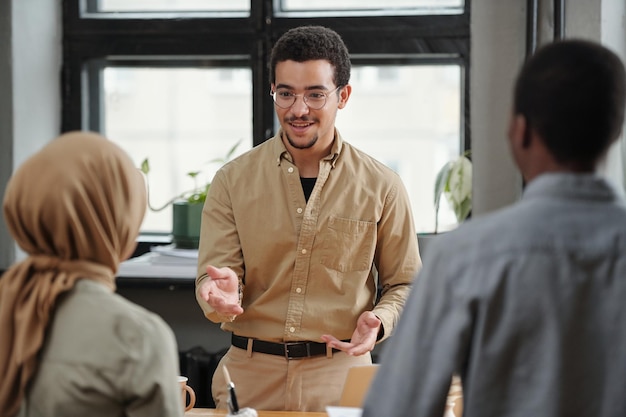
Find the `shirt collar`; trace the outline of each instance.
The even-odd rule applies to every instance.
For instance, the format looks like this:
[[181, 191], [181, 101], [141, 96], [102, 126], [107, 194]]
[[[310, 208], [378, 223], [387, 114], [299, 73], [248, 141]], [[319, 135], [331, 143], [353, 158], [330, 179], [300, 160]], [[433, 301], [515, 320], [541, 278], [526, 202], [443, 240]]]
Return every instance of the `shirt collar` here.
[[529, 183], [526, 187], [523, 194], [523, 199], [531, 199], [545, 197], [553, 197], [569, 199], [588, 200], [592, 200], [596, 201], [601, 200], [610, 201], [623, 199], [623, 194], [616, 186], [604, 177], [595, 173], [587, 173], [583, 174], [573, 173], [547, 173], [539, 176]]
[[[282, 127], [274, 137], [270, 139], [272, 142], [272, 153], [275, 157], [277, 165], [280, 165], [283, 158], [293, 163], [293, 159], [287, 150], [281, 138], [283, 132]], [[325, 161], [329, 161], [334, 168], [343, 148], [343, 140], [337, 129], [335, 129], [335, 139], [331, 148], [331, 153], [322, 159]]]

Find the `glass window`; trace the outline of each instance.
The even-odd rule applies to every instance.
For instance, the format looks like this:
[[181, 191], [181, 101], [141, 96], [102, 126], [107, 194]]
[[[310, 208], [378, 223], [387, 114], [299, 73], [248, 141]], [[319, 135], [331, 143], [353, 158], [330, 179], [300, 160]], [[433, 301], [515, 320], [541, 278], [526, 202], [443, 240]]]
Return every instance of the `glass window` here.
[[241, 139], [235, 155], [241, 154], [252, 147], [252, 102], [251, 71], [246, 68], [213, 68], [207, 69], [169, 68], [106, 67], [103, 76], [104, 102], [103, 113], [105, 135], [128, 151], [139, 168], [143, 159], [148, 158], [151, 168], [149, 176], [150, 204], [156, 208], [166, 205], [166, 209], [156, 212], [148, 209], [142, 228], [143, 232], [169, 233], [172, 228], [171, 206], [165, 204], [173, 197], [195, 187], [194, 180], [186, 174], [192, 171], [203, 170], [198, 179], [199, 183], [210, 181], [219, 165], [207, 162], [224, 156]]
[[462, 13], [464, 6], [464, 0], [318, 0], [314, 2], [307, 0], [280, 0], [280, 11], [287, 12], [328, 11], [354, 11], [358, 12], [373, 11], [410, 11], [421, 14], [432, 13]]
[[[205, 163], [224, 154], [241, 138], [236, 154], [240, 154], [252, 146], [251, 71], [247, 69], [214, 68], [206, 69], [109, 67], [104, 70], [104, 123], [106, 135], [128, 150], [138, 167], [146, 157], [150, 162], [150, 202], [154, 209], [166, 205], [161, 211], [148, 210], [142, 231], [168, 233], [171, 229], [171, 207], [165, 204], [173, 197], [195, 186], [194, 181], [187, 175], [190, 171], [201, 170], [200, 182], [210, 180], [219, 165]], [[351, 82], [354, 91], [347, 106], [338, 112], [337, 127], [347, 141], [373, 156], [396, 171], [402, 178], [411, 198], [416, 228], [420, 234], [434, 230], [435, 214], [433, 202], [434, 184], [437, 172], [446, 162], [461, 153], [461, 67], [457, 65], [397, 65], [373, 66], [354, 66]], [[443, 198], [439, 216], [440, 230], [450, 229], [457, 224], [453, 213]]]
[[[205, 167], [204, 162], [224, 156], [233, 145], [242, 139], [235, 155], [263, 142], [278, 130], [270, 89], [268, 63], [272, 42], [288, 29], [303, 23], [331, 27], [340, 33], [353, 57], [353, 95], [347, 107], [338, 112], [337, 127], [347, 140], [397, 171], [404, 181], [412, 201], [417, 232], [434, 232], [434, 184], [436, 173], [447, 162], [471, 147], [469, 126], [470, 0], [63, 0], [63, 131], [86, 129], [101, 132], [128, 149], [138, 166], [147, 157], [150, 162], [151, 204], [158, 207], [195, 184], [187, 172], [208, 168], [206, 175], [211, 177], [217, 166]], [[156, 232], [166, 236], [171, 232], [170, 208], [160, 212], [149, 211], [141, 232]], [[455, 227], [456, 219], [442, 198], [439, 216], [439, 230]], [[151, 234], [149, 239], [162, 239]]]
[[[433, 232], [435, 223], [434, 186], [437, 173], [446, 162], [462, 153], [461, 146], [462, 70], [459, 65], [402, 65], [398, 66], [354, 66], [351, 79], [352, 94], [346, 107], [338, 111], [336, 126], [346, 141], [368, 153], [396, 171], [402, 178], [411, 200], [417, 233]], [[443, 198], [439, 215], [439, 230], [452, 229], [456, 224], [456, 217]]]
[[173, 11], [186, 12], [203, 11], [214, 12], [248, 11], [250, 8], [250, 0], [230, 0], [226, 1], [220, 0], [98, 0], [97, 11], [102, 12], [175, 12]]

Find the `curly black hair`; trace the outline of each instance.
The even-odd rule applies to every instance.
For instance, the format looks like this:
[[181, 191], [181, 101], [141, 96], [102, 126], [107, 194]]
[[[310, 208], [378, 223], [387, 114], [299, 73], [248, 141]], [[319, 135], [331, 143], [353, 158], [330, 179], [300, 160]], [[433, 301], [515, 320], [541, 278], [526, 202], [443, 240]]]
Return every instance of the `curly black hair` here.
[[298, 62], [303, 62], [311, 60], [328, 60], [335, 69], [334, 80], [336, 86], [341, 87], [349, 83], [351, 67], [348, 49], [339, 34], [333, 30], [322, 26], [302, 26], [288, 30], [279, 38], [272, 49], [269, 65], [270, 83], [275, 83], [275, 69], [278, 62], [290, 60]]

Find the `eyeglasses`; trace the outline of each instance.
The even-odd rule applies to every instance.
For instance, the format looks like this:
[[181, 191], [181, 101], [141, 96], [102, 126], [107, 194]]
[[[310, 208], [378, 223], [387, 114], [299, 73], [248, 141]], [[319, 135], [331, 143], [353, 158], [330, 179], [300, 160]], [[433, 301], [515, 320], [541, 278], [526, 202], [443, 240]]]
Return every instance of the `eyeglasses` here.
[[340, 85], [333, 90], [328, 92], [321, 90], [311, 90], [301, 94], [295, 94], [289, 90], [284, 88], [280, 88], [275, 91], [271, 91], [270, 93], [276, 105], [281, 108], [286, 109], [290, 108], [295, 104], [297, 97], [302, 97], [305, 104], [311, 109], [318, 110], [324, 107], [326, 103], [327, 97], [342, 87]]

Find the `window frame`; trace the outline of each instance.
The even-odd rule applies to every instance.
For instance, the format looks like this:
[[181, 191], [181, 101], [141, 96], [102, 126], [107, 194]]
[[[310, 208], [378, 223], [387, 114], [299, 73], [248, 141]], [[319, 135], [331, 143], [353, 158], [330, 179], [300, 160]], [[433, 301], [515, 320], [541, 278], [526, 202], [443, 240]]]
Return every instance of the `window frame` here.
[[274, 41], [287, 30], [302, 25], [321, 25], [331, 27], [341, 35], [350, 52], [353, 65], [385, 65], [450, 63], [462, 65], [460, 149], [467, 150], [471, 149], [470, 130], [470, 0], [465, 0], [463, 14], [414, 15], [402, 14], [385, 14], [374, 16], [370, 14], [344, 13], [333, 15], [326, 13], [286, 13], [278, 11], [278, 2], [271, 0], [250, 0], [250, 15], [211, 13], [148, 13], [144, 15], [136, 13], [88, 13], [81, 10], [94, 10], [98, 0], [63, 0], [63, 58], [61, 87], [62, 93], [61, 128], [63, 132], [80, 129], [102, 131], [102, 88], [101, 69], [108, 65], [188, 67], [247, 65], [252, 71], [253, 147], [274, 136], [276, 130], [274, 110], [268, 95], [270, 88], [267, 61]]

